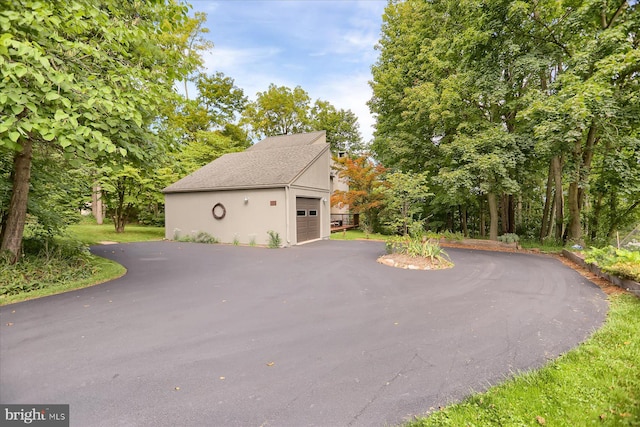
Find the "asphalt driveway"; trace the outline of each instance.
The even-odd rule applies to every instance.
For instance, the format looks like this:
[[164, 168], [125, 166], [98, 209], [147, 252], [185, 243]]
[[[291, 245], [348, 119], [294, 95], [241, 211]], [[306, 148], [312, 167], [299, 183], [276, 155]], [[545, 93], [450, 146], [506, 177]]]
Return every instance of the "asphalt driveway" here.
[[376, 426], [394, 424], [497, 383], [514, 372], [539, 366], [583, 341], [604, 321], [607, 308], [606, 298], [597, 287], [555, 259], [543, 256], [448, 249], [456, 267], [440, 271], [408, 271], [376, 264], [375, 259], [385, 251], [382, 243], [326, 241], [278, 250], [246, 247], [159, 242], [98, 246], [92, 251], [126, 265], [128, 272], [123, 278], [90, 288], [0, 308], [0, 402], [5, 403], [69, 403], [71, 426]]

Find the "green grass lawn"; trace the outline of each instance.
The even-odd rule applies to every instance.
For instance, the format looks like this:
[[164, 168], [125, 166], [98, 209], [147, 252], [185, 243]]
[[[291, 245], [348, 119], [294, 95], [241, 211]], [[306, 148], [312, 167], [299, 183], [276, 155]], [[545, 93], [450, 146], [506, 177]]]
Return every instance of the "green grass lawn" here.
[[378, 233], [373, 233], [366, 235], [364, 231], [357, 229], [351, 229], [353, 230], [342, 231], [331, 233], [330, 238], [332, 240], [357, 240], [361, 239], [378, 240], [386, 241], [390, 236], [383, 235]]
[[437, 411], [427, 418], [417, 419], [406, 427], [455, 426], [586, 426], [590, 425], [607, 426], [640, 426], [640, 298], [627, 294], [610, 297], [610, 309], [606, 323], [588, 341], [539, 370], [521, 374], [483, 393], [474, 395], [462, 402]]
[[124, 233], [116, 233], [113, 224], [107, 223], [100, 225], [88, 223], [82, 223], [69, 226], [67, 234], [71, 237], [79, 240], [88, 245], [93, 245], [103, 241], [109, 241], [123, 243], [143, 241], [162, 240], [164, 237], [164, 227], [158, 227], [135, 225], [132, 224], [126, 225]]

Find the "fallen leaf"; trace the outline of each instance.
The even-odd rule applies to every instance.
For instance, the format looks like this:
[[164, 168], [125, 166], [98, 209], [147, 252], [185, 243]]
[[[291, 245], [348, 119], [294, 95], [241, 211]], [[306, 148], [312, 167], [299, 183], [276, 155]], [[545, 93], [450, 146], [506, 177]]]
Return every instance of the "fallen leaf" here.
[[221, 380], [225, 380], [225, 377], [224, 376], [220, 376], [219, 379]]
[[181, 388], [177, 386], [173, 389], [176, 391], [179, 391], [180, 389]]
[[14, 323], [10, 322], [5, 325], [7, 326], [13, 326]]
[[266, 365], [270, 367], [275, 365], [275, 362], [268, 362]]
[[603, 414], [600, 414], [599, 418], [602, 420], [604, 420], [606, 418], [606, 414], [605, 413], [601, 413]]
[[619, 415], [622, 417], [630, 417], [633, 415], [630, 413], [620, 413]]
[[626, 345], [628, 345], [632, 342], [628, 341], [625, 341], [624, 344]]
[[546, 424], [546, 420], [542, 417], [540, 416], [536, 416], [536, 420], [540, 425], [544, 425]]

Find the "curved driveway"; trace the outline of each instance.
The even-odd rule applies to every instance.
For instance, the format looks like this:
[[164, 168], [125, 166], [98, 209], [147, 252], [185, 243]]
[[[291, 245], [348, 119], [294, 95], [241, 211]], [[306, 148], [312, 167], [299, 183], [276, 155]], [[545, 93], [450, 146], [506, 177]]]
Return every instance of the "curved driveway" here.
[[4, 403], [70, 403], [72, 426], [370, 426], [395, 424], [500, 381], [516, 371], [537, 367], [578, 344], [603, 323], [607, 308], [605, 297], [597, 287], [555, 259], [542, 256], [448, 249], [456, 266], [448, 271], [404, 271], [377, 264], [374, 259], [385, 251], [382, 243], [325, 241], [279, 250], [229, 246], [158, 242], [94, 247], [94, 252], [122, 263], [130, 270], [123, 278], [91, 288], [0, 308], [0, 401]]

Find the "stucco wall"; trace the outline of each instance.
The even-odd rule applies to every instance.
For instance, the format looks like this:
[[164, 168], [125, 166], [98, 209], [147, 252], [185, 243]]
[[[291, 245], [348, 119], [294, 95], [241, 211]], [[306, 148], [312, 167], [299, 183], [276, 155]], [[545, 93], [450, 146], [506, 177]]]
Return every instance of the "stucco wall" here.
[[296, 244], [296, 216], [295, 205], [296, 197], [303, 197], [320, 199], [320, 238], [324, 239], [328, 239], [330, 235], [330, 153], [328, 149], [323, 155], [319, 158], [292, 183], [290, 193], [292, 207], [289, 211], [289, 223], [293, 225], [290, 230], [289, 237], [291, 244]]
[[[176, 234], [183, 236], [201, 231], [207, 232], [224, 243], [232, 243], [236, 237], [239, 243], [248, 244], [254, 239], [256, 244], [265, 245], [269, 243], [268, 229], [279, 233], [284, 243], [286, 234], [285, 197], [285, 189], [259, 189], [165, 194], [165, 235], [167, 239], [173, 239]], [[212, 214], [212, 208], [217, 203], [222, 203], [227, 211], [225, 217], [219, 220], [214, 218]]]

